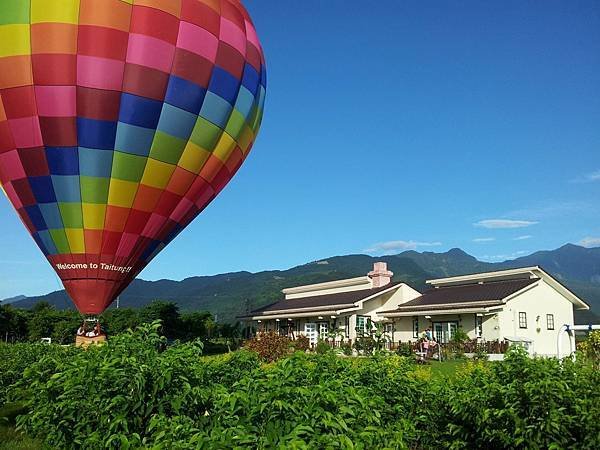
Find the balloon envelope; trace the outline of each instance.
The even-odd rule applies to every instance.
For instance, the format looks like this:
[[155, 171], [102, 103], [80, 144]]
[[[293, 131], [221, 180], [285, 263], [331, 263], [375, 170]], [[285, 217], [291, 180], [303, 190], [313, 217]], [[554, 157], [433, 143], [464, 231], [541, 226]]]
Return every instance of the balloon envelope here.
[[249, 153], [262, 119], [266, 82], [264, 56], [251, 19], [242, 5], [236, 0], [3, 0], [0, 4], [0, 184], [28, 230], [62, 280], [78, 309], [85, 314], [100, 314], [132, 280], [227, 184]]

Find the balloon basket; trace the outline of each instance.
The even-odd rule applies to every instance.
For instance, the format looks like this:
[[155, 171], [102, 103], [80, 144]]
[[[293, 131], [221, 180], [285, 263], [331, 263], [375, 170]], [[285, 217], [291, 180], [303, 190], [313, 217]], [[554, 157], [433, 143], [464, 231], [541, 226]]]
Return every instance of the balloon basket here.
[[[87, 317], [77, 332], [75, 342], [76, 347], [81, 347], [86, 348], [91, 345], [100, 345], [106, 342], [107, 340], [106, 334], [102, 330], [99, 322], [96, 317]], [[92, 326], [92, 331], [87, 331], [91, 324]]]
[[80, 336], [76, 336], [75, 344], [77, 347], [81, 347], [86, 348], [91, 345], [100, 345], [106, 342], [107, 340], [106, 336], [105, 335], [101, 335], [101, 336], [92, 337]]

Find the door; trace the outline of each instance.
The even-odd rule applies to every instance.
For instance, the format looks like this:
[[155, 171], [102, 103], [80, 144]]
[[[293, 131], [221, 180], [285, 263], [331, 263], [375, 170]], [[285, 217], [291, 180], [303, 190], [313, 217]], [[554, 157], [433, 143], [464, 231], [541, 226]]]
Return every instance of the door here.
[[304, 328], [304, 334], [308, 337], [311, 344], [316, 344], [318, 339], [317, 327], [316, 323], [305, 323]]

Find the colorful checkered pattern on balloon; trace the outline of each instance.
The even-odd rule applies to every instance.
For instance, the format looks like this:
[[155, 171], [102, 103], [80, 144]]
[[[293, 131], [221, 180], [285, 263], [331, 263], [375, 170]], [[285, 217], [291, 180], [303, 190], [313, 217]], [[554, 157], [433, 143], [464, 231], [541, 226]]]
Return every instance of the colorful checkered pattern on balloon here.
[[[230, 180], [248, 154], [260, 126], [265, 98], [266, 75], [264, 57], [253, 25], [244, 7], [236, 0], [2, 0], [0, 8], [0, 179], [4, 190], [37, 243], [53, 263], [79, 263], [92, 260], [140, 269], [198, 214]], [[88, 265], [85, 276], [93, 276]]]

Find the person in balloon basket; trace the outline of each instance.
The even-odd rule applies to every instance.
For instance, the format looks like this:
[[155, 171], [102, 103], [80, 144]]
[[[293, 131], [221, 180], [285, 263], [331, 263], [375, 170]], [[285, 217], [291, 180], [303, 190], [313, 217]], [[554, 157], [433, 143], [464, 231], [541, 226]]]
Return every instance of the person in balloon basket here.
[[104, 334], [103, 333], [99, 322], [96, 322], [96, 323], [95, 327], [91, 330], [86, 332], [85, 327], [85, 321], [79, 328], [77, 331], [77, 335], [79, 336], [83, 336], [92, 338], [97, 337]]

